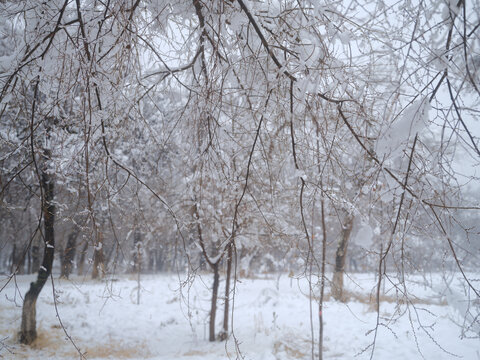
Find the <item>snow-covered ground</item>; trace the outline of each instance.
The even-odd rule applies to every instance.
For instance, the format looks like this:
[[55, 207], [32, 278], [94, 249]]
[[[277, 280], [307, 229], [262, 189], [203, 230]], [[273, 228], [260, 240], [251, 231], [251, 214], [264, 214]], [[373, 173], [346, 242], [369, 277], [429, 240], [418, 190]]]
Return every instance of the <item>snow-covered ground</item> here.
[[[208, 322], [211, 276], [206, 274], [196, 278], [195, 282], [180, 284], [178, 275], [144, 275], [141, 280], [140, 304], [137, 306], [137, 282], [134, 276], [120, 275], [111, 281], [96, 281], [75, 277], [71, 280], [54, 279], [58, 313], [68, 333], [87, 359], [218, 359], [237, 358], [237, 353], [233, 336], [226, 342], [208, 343]], [[395, 289], [386, 285], [380, 310], [380, 320], [374, 354], [374, 359], [421, 359], [423, 353], [424, 359], [480, 359], [480, 338], [461, 338], [461, 329], [456, 323], [462, 323], [463, 295], [458, 276], [453, 279], [454, 292], [439, 294], [444, 287], [440, 276], [433, 276], [428, 287], [420, 277], [409, 283], [410, 297], [415, 307], [395, 304]], [[235, 307], [233, 324], [241, 355], [246, 359], [311, 359], [311, 331], [308, 283], [304, 278], [299, 280], [283, 275], [268, 275], [263, 279], [240, 279], [236, 284]], [[16, 335], [20, 327], [22, 298], [34, 276], [17, 276], [0, 294], [0, 358], [13, 359], [72, 359], [80, 357], [60, 325], [56, 313], [51, 281], [44, 287], [37, 304], [37, 326], [39, 337], [32, 347], [17, 344]], [[324, 308], [325, 330], [324, 359], [369, 359], [377, 316], [375, 309], [375, 279], [373, 274], [354, 274], [345, 282], [351, 296], [347, 303], [339, 303], [328, 297]], [[223, 302], [220, 298], [217, 316], [217, 333], [220, 329], [223, 316]], [[318, 333], [317, 304], [313, 302], [314, 331], [316, 339]], [[0, 287], [6, 283], [2, 278]]]

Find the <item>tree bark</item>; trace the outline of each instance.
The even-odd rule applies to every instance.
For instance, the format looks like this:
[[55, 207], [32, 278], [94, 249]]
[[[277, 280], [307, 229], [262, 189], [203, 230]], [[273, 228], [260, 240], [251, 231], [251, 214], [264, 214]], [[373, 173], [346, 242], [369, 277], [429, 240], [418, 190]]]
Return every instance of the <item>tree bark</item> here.
[[155, 253], [155, 266], [156, 272], [160, 272], [164, 270], [163, 251], [164, 250], [161, 250], [157, 249]]
[[[54, 202], [54, 181], [44, 168], [41, 175], [41, 185], [44, 191], [42, 199], [42, 209], [44, 220], [44, 253], [42, 265], [39, 270], [37, 280], [31, 283], [28, 291], [25, 296], [22, 314], [21, 330], [19, 336], [21, 344], [30, 344], [37, 338], [36, 325], [36, 301], [52, 270], [54, 255], [54, 246], [55, 242], [54, 235], [55, 207]], [[45, 149], [45, 156], [49, 158], [50, 152]]]
[[27, 261], [27, 272], [28, 274], [32, 273], [32, 265], [31, 252], [31, 248], [28, 249], [27, 258], [28, 256]]
[[18, 247], [16, 242], [14, 242], [11, 257], [11, 264], [10, 268], [11, 268], [10, 272], [16, 274], [21, 275], [25, 273], [25, 261], [27, 250], [26, 252], [24, 248], [22, 250]]
[[24, 246], [21, 252], [17, 252], [16, 257], [17, 257], [16, 261], [18, 269], [17, 274], [21, 275], [25, 274], [25, 266], [26, 254], [27, 252]]
[[210, 316], [209, 333], [209, 341], [213, 342], [214, 340], [215, 342], [215, 323], [217, 303], [218, 292], [219, 282], [219, 261], [212, 265], [212, 266], [214, 273], [214, 279], [212, 289], [212, 296]]
[[142, 243], [141, 245], [142, 238], [141, 233], [140, 233], [137, 228], [134, 232], [134, 236], [133, 237], [134, 241], [133, 262], [132, 272], [134, 273], [138, 273], [140, 271], [142, 258], [141, 260], [140, 254]]
[[95, 279], [99, 277], [99, 276], [103, 277], [105, 275], [105, 271], [103, 247], [103, 241], [102, 234], [99, 230], [98, 233], [97, 242], [94, 249], [93, 269], [92, 272], [92, 279]]
[[324, 199], [322, 194], [321, 203], [321, 210], [322, 232], [322, 246], [321, 279], [320, 288], [319, 311], [318, 315], [319, 317], [319, 360], [323, 360], [323, 342], [324, 328], [323, 311], [324, 297], [325, 281], [326, 257], [327, 235], [325, 222]]
[[343, 289], [343, 280], [345, 264], [346, 257], [350, 236], [353, 226], [353, 216], [347, 214], [344, 223], [342, 224], [342, 228], [340, 240], [336, 252], [335, 267], [332, 284], [332, 295], [336, 300], [341, 301], [345, 301]]
[[[109, 264], [111, 263], [112, 259], [116, 259], [117, 258], [112, 255], [115, 253], [116, 247], [119, 244], [115, 244], [115, 245], [110, 247], [107, 252], [106, 257], [104, 254], [104, 268], [108, 268]], [[113, 262], [113, 266], [115, 266], [115, 260]]]
[[[218, 293], [219, 283], [219, 266], [223, 256], [222, 254], [213, 262], [209, 257], [205, 248], [200, 222], [197, 221], [197, 228], [199, 241], [202, 252], [202, 257], [207, 264], [211, 267], [214, 273], [214, 278], [212, 288], [212, 295], [210, 316], [209, 327], [209, 341], [213, 342], [216, 340], [215, 333], [215, 324], [217, 304]], [[198, 206], [195, 200], [193, 208], [194, 216], [197, 220], [199, 219]]]
[[158, 251], [155, 247], [153, 250], [149, 252], [148, 263], [148, 268], [149, 272], [154, 273], [155, 273], [156, 266], [156, 262], [157, 254]]
[[14, 241], [11, 254], [10, 257], [10, 273], [12, 273], [16, 272], [17, 263], [17, 259], [16, 252], [17, 254], [16, 247], [16, 242], [14, 239]]
[[71, 273], [74, 259], [76, 251], [76, 240], [78, 236], [79, 232], [78, 226], [74, 225], [75, 227], [71, 233], [69, 234], [66, 246], [64, 250], [64, 254], [62, 262], [61, 272], [61, 276], [68, 279]]
[[226, 340], [228, 337], [228, 331], [229, 325], [228, 327], [229, 317], [229, 302], [230, 284], [232, 265], [232, 243], [228, 244], [227, 261], [227, 267], [225, 289], [225, 298], [224, 309], [223, 330], [220, 336], [220, 340]]
[[78, 275], [83, 275], [84, 265], [85, 261], [85, 257], [88, 249], [88, 241], [85, 241], [80, 256], [80, 258], [77, 264], [78, 268]]
[[40, 267], [40, 254], [39, 239], [38, 235], [35, 235], [35, 237], [33, 240], [33, 244], [31, 248], [31, 267], [29, 273], [34, 273], [38, 271]]

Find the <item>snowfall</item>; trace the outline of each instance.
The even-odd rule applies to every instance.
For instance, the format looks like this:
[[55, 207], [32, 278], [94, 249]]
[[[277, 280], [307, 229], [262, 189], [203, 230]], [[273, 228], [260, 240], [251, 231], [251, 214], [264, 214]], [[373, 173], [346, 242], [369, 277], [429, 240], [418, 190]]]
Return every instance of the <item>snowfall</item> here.
[[[67, 280], [53, 276], [44, 288], [37, 303], [37, 339], [31, 347], [19, 344], [17, 334], [21, 324], [22, 300], [30, 282], [36, 277], [32, 275], [15, 276], [0, 294], [0, 359], [74, 359], [80, 357], [75, 346], [89, 359], [236, 359], [312, 359], [312, 326], [316, 342], [318, 342], [318, 320], [317, 287], [311, 298], [307, 279], [290, 274], [267, 274], [254, 278], [239, 278], [235, 285], [233, 324], [233, 333], [226, 342], [208, 342], [208, 323], [212, 275], [198, 273], [192, 282], [183, 274], [141, 275], [139, 289], [137, 276], [120, 275], [100, 281], [82, 277], [73, 277]], [[469, 311], [468, 294], [460, 274], [450, 274], [447, 278], [439, 274], [425, 276], [412, 276], [408, 280], [409, 301], [397, 303], [395, 299], [402, 286], [396, 288], [386, 281], [382, 291], [378, 332], [375, 343], [373, 359], [480, 359], [479, 322], [463, 332], [465, 313]], [[370, 359], [377, 320], [375, 274], [349, 274], [345, 281], [348, 300], [344, 303], [333, 300], [327, 290], [323, 313], [324, 321], [324, 359]], [[217, 334], [221, 329], [223, 318], [223, 299], [219, 298], [217, 317]], [[0, 288], [7, 283], [8, 278], [4, 276], [0, 281]], [[318, 355], [315, 342], [314, 355]]]

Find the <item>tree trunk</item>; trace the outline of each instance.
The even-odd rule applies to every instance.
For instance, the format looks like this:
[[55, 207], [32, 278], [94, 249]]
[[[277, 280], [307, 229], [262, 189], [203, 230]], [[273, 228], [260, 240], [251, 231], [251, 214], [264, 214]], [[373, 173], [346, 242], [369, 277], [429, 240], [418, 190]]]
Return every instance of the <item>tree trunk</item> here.
[[137, 229], [134, 232], [134, 237], [133, 235], [134, 242], [133, 263], [132, 272], [134, 273], [138, 273], [139, 269], [141, 266], [141, 259], [140, 254], [142, 243], [141, 245], [142, 237], [140, 233]]
[[34, 273], [38, 271], [40, 267], [40, 254], [39, 239], [38, 235], [35, 235], [35, 237], [33, 240], [33, 244], [31, 248], [31, 266], [29, 274], [30, 273]]
[[17, 274], [21, 275], [25, 274], [25, 264], [27, 249], [24, 247], [20, 253], [17, 253], [17, 263], [18, 269]]
[[[44, 168], [41, 175], [41, 184], [44, 191], [44, 195], [42, 199], [42, 209], [44, 220], [44, 255], [42, 265], [39, 270], [37, 280], [31, 283], [28, 291], [25, 296], [23, 307], [20, 336], [20, 342], [24, 344], [30, 344], [37, 338], [36, 325], [36, 301], [52, 270], [52, 266], [54, 257], [54, 224], [55, 218], [54, 191], [54, 182], [51, 176], [47, 172]], [[45, 149], [45, 156], [49, 158], [50, 152]]]
[[14, 239], [14, 241], [11, 254], [10, 257], [10, 273], [16, 273], [17, 262], [16, 255], [16, 242]]
[[[104, 268], [108, 268], [109, 265], [112, 260], [113, 257], [113, 259], [117, 258], [113, 256], [114, 253], [118, 244], [115, 244], [116, 246], [111, 246], [108, 251], [106, 256], [104, 258]], [[113, 260], [113, 265], [115, 268], [115, 260]]]
[[141, 304], [140, 303], [141, 285], [141, 281], [142, 261], [142, 244], [140, 240], [136, 245], [137, 250], [136, 254], [137, 270], [137, 305]]
[[212, 266], [214, 273], [214, 278], [212, 290], [212, 296], [210, 316], [209, 333], [209, 341], [213, 342], [214, 340], [215, 342], [215, 323], [217, 303], [218, 292], [219, 282], [219, 261], [212, 265]]
[[321, 210], [322, 232], [322, 248], [321, 271], [320, 296], [319, 303], [319, 311], [318, 315], [319, 319], [319, 344], [318, 348], [319, 352], [319, 360], [323, 360], [323, 350], [324, 326], [323, 313], [324, 297], [325, 281], [326, 257], [327, 237], [324, 206], [324, 199], [322, 194], [321, 203]]
[[32, 265], [31, 252], [31, 248], [28, 249], [27, 257], [28, 255], [27, 264], [27, 273], [30, 274], [32, 273]]
[[26, 252], [20, 250], [16, 243], [14, 241], [11, 257], [12, 262], [11, 263], [11, 273], [15, 273], [16, 274], [21, 275], [25, 273], [25, 262]]
[[84, 265], [85, 261], [85, 257], [88, 249], [88, 241], [85, 241], [81, 252], [79, 261], [77, 262], [78, 270], [78, 275], [83, 275]]
[[340, 240], [336, 252], [335, 267], [332, 284], [332, 296], [337, 300], [342, 302], [345, 300], [343, 290], [343, 279], [347, 250], [351, 232], [353, 227], [353, 216], [347, 214], [345, 218], [344, 224], [342, 224], [342, 228]]
[[230, 281], [231, 277], [232, 261], [232, 243], [228, 244], [227, 261], [227, 267], [225, 289], [225, 298], [224, 309], [223, 330], [220, 336], [220, 340], [226, 340], [228, 337], [229, 309]]
[[93, 267], [92, 272], [92, 279], [97, 279], [100, 275], [102, 278], [105, 274], [104, 259], [103, 248], [103, 244], [101, 240], [101, 234], [99, 231], [99, 240], [95, 246], [94, 251]]
[[150, 273], [155, 273], [155, 267], [156, 255], [158, 250], [155, 247], [153, 250], [149, 252], [148, 264], [148, 269]]
[[166, 252], [162, 249], [160, 249], [157, 256], [156, 261], [157, 271], [161, 272], [162, 271], [166, 271], [167, 269], [167, 264], [169, 270], [171, 267], [171, 262], [167, 262], [169, 259], [165, 256]]
[[71, 233], [69, 234], [66, 246], [64, 250], [64, 254], [62, 263], [61, 272], [61, 276], [68, 279], [72, 271], [72, 268], [76, 251], [76, 240], [79, 233], [79, 229], [75, 224], [75, 227]]

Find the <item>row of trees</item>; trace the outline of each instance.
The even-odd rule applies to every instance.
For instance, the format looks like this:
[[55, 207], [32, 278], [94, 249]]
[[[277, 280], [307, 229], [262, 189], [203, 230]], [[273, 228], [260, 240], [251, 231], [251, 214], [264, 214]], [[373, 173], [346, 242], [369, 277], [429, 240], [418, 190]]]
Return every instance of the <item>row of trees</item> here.
[[[424, 269], [457, 269], [476, 295], [480, 295], [464, 271], [478, 259], [477, 228], [471, 224], [479, 209], [474, 186], [477, 176], [468, 169], [479, 163], [478, 139], [470, 126], [478, 116], [478, 21], [478, 3], [410, 2], [390, 6], [381, 1], [324, 2], [310, 1], [180, 1], [174, 4], [160, 0], [84, 1], [58, 0], [40, 3], [28, 0], [1, 2], [0, 178], [2, 269], [10, 274], [39, 271], [25, 298], [20, 341], [30, 343], [36, 338], [35, 301], [52, 271], [54, 256], [59, 256], [62, 275], [68, 277], [76, 264], [80, 274], [90, 271], [93, 278], [120, 271], [156, 271], [168, 269], [211, 270], [213, 274], [209, 340], [229, 337], [229, 300], [234, 295], [235, 278], [243, 271], [290, 270], [311, 278], [311, 295], [319, 294], [321, 311], [325, 287], [329, 284], [335, 299], [345, 299], [342, 283], [348, 253], [352, 268], [378, 271], [377, 312], [380, 306], [380, 289], [387, 273], [393, 273], [401, 285], [409, 273]], [[214, 327], [220, 276], [225, 276], [224, 326], [219, 337]], [[321, 358], [323, 329], [320, 310], [318, 344]], [[399, 296], [408, 299], [408, 288], [400, 288]]]

